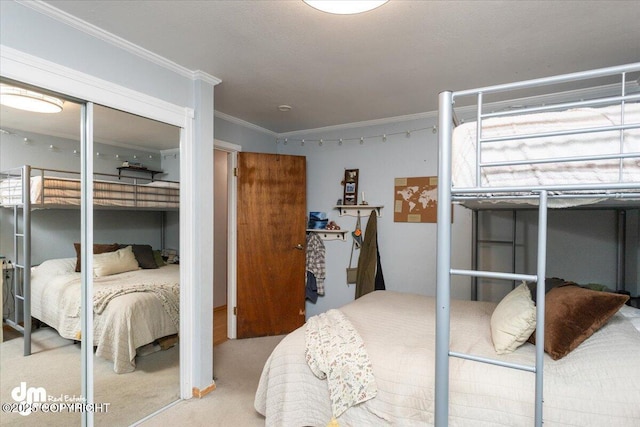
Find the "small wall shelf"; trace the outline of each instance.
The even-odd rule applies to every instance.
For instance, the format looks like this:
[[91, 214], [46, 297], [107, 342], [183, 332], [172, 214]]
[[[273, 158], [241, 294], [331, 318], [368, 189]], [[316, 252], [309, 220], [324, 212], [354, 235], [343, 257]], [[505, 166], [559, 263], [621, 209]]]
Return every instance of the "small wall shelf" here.
[[151, 175], [151, 181], [154, 181], [155, 175], [164, 173], [163, 171], [153, 170], [145, 168], [136, 167], [128, 166], [120, 166], [122, 167], [117, 167], [118, 173], [118, 180], [119, 178], [120, 180], [122, 171], [133, 172], [139, 172], [149, 174]]
[[381, 215], [381, 210], [383, 207], [383, 205], [337, 205], [336, 207], [340, 212], [340, 216], [352, 216], [356, 217], [359, 215], [362, 217], [369, 216], [373, 210], [379, 218]]
[[346, 235], [349, 231], [340, 229], [341, 230], [318, 229], [308, 229], [305, 231], [310, 232], [317, 233], [322, 240], [337, 240], [346, 241]]

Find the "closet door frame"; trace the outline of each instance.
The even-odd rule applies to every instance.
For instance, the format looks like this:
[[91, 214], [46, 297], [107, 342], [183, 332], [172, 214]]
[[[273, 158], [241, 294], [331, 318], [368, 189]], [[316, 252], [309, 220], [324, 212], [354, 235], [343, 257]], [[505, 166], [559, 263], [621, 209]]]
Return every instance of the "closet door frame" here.
[[[181, 128], [180, 137], [180, 180], [181, 184], [180, 245], [181, 258], [189, 260], [195, 252], [195, 230], [190, 220], [194, 217], [192, 206], [187, 202], [192, 199], [194, 183], [191, 176], [187, 173], [193, 165], [194, 129], [194, 110], [188, 107], [180, 106], [110, 82], [25, 53], [6, 46], [0, 46], [1, 76], [10, 79], [43, 88], [79, 99], [163, 122]], [[194, 381], [195, 355], [192, 350], [195, 324], [192, 317], [184, 314], [195, 312], [195, 305], [192, 296], [194, 292], [194, 270], [187, 265], [180, 270], [181, 287], [180, 292], [180, 395], [182, 399], [192, 398], [192, 385]], [[83, 386], [91, 395], [84, 396], [89, 400], [93, 398], [93, 372], [82, 372]], [[91, 154], [87, 149], [87, 139], [83, 138], [82, 144], [83, 162], [93, 161]], [[83, 230], [83, 239], [90, 244], [93, 240], [93, 230]], [[83, 418], [83, 425], [92, 425], [92, 413], [85, 413], [91, 420]], [[92, 342], [93, 330], [87, 330], [86, 335], [88, 342]], [[85, 205], [81, 209], [86, 209], [91, 223], [93, 216], [92, 209], [87, 209]], [[92, 117], [88, 117], [84, 125], [92, 124]], [[83, 305], [83, 315], [86, 316], [87, 305]]]

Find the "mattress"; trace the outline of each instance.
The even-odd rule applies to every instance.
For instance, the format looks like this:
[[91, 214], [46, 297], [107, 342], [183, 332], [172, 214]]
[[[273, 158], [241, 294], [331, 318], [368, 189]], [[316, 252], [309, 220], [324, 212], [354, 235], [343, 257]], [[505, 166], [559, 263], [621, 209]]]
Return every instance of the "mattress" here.
[[[94, 205], [102, 207], [114, 207], [150, 209], [178, 209], [180, 204], [179, 184], [170, 182], [156, 181], [146, 184], [133, 184], [109, 181], [94, 180]], [[31, 178], [31, 204], [35, 208], [79, 206], [81, 202], [81, 180], [67, 178], [35, 176]], [[0, 181], [0, 205], [9, 206], [21, 203], [22, 189], [20, 178], [10, 178]]]
[[[94, 278], [94, 294], [109, 292], [110, 288], [135, 287], [141, 284], [152, 285], [159, 289], [158, 293], [141, 291], [131, 292], [119, 292], [117, 297], [110, 299], [104, 308], [99, 308], [94, 300], [94, 339], [95, 355], [113, 361], [115, 373], [125, 373], [135, 370], [136, 349], [152, 342], [156, 339], [179, 333], [179, 265], [168, 265], [157, 269], [143, 269], [107, 276]], [[46, 261], [31, 270], [31, 313], [33, 317], [56, 329], [63, 338], [79, 340], [81, 336], [80, 308], [81, 294], [81, 273], [75, 273], [76, 258], [65, 258]]]
[[[434, 423], [435, 298], [388, 291], [375, 291], [340, 309], [362, 337], [371, 362], [377, 386], [377, 396], [350, 408], [336, 419], [340, 426], [428, 426]], [[618, 313], [603, 327], [563, 359], [555, 361], [545, 354], [544, 363], [544, 399], [543, 416], [545, 425], [556, 426], [630, 427], [640, 425], [640, 408], [637, 404], [640, 393], [640, 365], [636, 362], [640, 349], [640, 333], [631, 323], [631, 317]], [[456, 358], [450, 358], [449, 426], [530, 426], [534, 424], [535, 374]], [[326, 426], [333, 417], [327, 381], [314, 376], [305, 359], [305, 325], [283, 339], [266, 362], [255, 397], [255, 409], [266, 417], [266, 426]], [[499, 359], [516, 364], [534, 365], [536, 348], [527, 342], [511, 354], [496, 356], [491, 339], [490, 318], [496, 304], [489, 302], [451, 301], [451, 350]]]
[[[491, 187], [508, 187], [516, 186], [528, 188], [538, 186], [583, 184], [640, 183], [640, 157], [624, 159], [621, 165], [619, 160], [607, 160], [486, 167], [481, 169], [481, 184], [491, 194]], [[604, 155], [621, 153], [635, 153], [640, 155], [640, 129], [624, 130], [624, 142], [621, 143], [621, 131], [612, 131], [541, 137], [529, 139], [486, 142], [482, 144], [481, 162], [523, 161], [593, 155]], [[490, 118], [482, 121], [482, 138], [494, 138], [550, 132], [594, 128], [621, 124], [621, 106], [611, 106], [603, 108], [581, 108], [558, 112], [548, 112], [526, 115]], [[452, 140], [452, 186], [456, 189], [472, 188], [477, 186], [476, 173], [477, 157], [476, 122], [469, 122], [454, 128]], [[624, 124], [640, 124], [640, 104], [627, 103], [624, 107]], [[554, 199], [548, 204], [553, 207], [563, 207], [597, 202], [602, 199]], [[536, 203], [524, 199], [522, 203]]]

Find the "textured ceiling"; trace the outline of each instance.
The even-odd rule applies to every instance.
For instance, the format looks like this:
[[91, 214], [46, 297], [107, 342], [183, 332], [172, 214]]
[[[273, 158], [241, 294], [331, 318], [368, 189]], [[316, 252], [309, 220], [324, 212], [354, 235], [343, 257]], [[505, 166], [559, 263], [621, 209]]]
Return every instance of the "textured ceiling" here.
[[[222, 80], [215, 90], [215, 110], [279, 133], [435, 111], [438, 92], [448, 89], [457, 90], [640, 61], [640, 1], [414, 1], [392, 0], [374, 11], [352, 16], [333, 15], [320, 12], [299, 1], [46, 1], [53, 6], [192, 70], [201, 70]], [[276, 108], [281, 104], [292, 105], [292, 111], [284, 113]]]

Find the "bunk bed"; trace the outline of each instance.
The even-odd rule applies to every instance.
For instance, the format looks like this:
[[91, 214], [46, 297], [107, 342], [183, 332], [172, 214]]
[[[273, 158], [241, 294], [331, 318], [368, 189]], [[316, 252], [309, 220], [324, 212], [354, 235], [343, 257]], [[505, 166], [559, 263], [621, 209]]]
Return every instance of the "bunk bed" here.
[[[543, 424], [543, 378], [548, 368], [545, 364], [545, 329], [548, 325], [545, 318], [546, 286], [541, 286], [546, 276], [547, 226], [548, 208], [565, 208], [596, 203], [620, 206], [639, 206], [640, 193], [640, 94], [628, 94], [629, 76], [640, 71], [640, 63], [458, 92], [440, 93], [439, 124], [439, 165], [437, 269], [435, 392], [435, 426], [448, 426], [451, 394], [450, 357], [470, 361], [531, 372], [535, 375], [534, 422], [537, 427]], [[512, 281], [521, 280], [536, 283], [535, 362], [523, 365], [513, 365], [500, 360], [450, 350], [452, 328], [450, 288], [452, 275]], [[468, 204], [475, 208], [497, 203], [537, 205], [538, 212], [537, 265], [535, 274], [524, 274], [456, 269], [451, 266], [451, 214], [448, 206], [453, 202]], [[508, 97], [522, 88], [553, 88], [568, 82], [591, 81], [615, 77], [617, 92], [596, 97], [493, 112], [485, 111], [485, 97], [499, 95]], [[454, 104], [475, 97], [475, 122], [460, 125], [454, 112]], [[635, 414], [630, 423], [637, 423], [639, 414]], [[592, 418], [586, 423], [598, 425]]]
[[[81, 340], [80, 309], [81, 294], [80, 249], [76, 244], [77, 258], [50, 259], [33, 268], [31, 260], [31, 211], [37, 209], [78, 209], [81, 204], [81, 181], [76, 172], [37, 168], [26, 165], [20, 168], [0, 173], [0, 207], [13, 209], [13, 222], [14, 270], [12, 288], [14, 299], [14, 316], [4, 322], [24, 335], [24, 356], [31, 354], [32, 318], [56, 329], [63, 338]], [[177, 334], [179, 327], [179, 269], [176, 265], [165, 266], [154, 257], [149, 245], [113, 244], [97, 251], [94, 244], [94, 343], [96, 355], [113, 361], [115, 373], [132, 372], [135, 368], [136, 349], [164, 337]], [[164, 212], [179, 209], [179, 183], [108, 174], [94, 174], [94, 209], [152, 210]]]
[[[590, 290], [564, 281], [547, 294], [546, 263], [547, 209], [580, 206], [640, 206], [640, 116], [637, 104], [640, 94], [627, 94], [628, 75], [640, 72], [640, 63], [624, 66], [440, 95], [436, 298], [387, 291], [373, 292], [339, 309], [340, 315], [328, 312], [309, 319], [306, 325], [285, 337], [269, 357], [262, 372], [254, 403], [256, 410], [266, 417], [266, 425], [329, 425], [333, 418], [337, 425], [477, 426], [482, 425], [526, 426], [533, 424], [599, 426], [634, 426], [639, 424], [640, 366], [636, 361], [640, 350], [640, 310], [623, 305], [628, 296]], [[525, 207], [538, 209], [537, 264], [535, 274], [463, 270], [451, 266], [452, 202], [478, 209], [483, 206]], [[580, 100], [493, 112], [484, 112], [486, 95], [547, 86], [556, 91], [556, 84], [616, 75], [618, 93]], [[521, 283], [499, 303], [492, 302], [451, 300], [451, 276], [478, 277]], [[516, 339], [498, 351], [498, 333], [492, 329], [494, 316], [506, 311], [527, 323]], [[560, 305], [585, 314], [585, 328], [569, 342], [556, 342], [564, 333], [551, 334], [566, 313], [556, 309]], [[461, 105], [465, 97], [476, 97], [474, 123], [461, 124], [453, 110], [454, 101]], [[527, 295], [526, 310], [509, 306], [515, 295]], [[591, 305], [608, 305], [606, 312], [592, 318]], [[529, 125], [543, 114], [544, 130], [534, 129]], [[595, 151], [584, 149], [590, 141], [599, 141]], [[346, 362], [356, 353], [359, 364]], [[567, 138], [552, 146], [555, 137]], [[323, 345], [309, 347], [318, 338]], [[578, 120], [566, 117], [577, 113]]]
[[[0, 205], [5, 207], [20, 206], [23, 202], [23, 192], [28, 191], [31, 195], [29, 202], [32, 209], [72, 208], [80, 206], [81, 198], [81, 184], [78, 173], [58, 170], [37, 168], [27, 166], [20, 169], [2, 173], [0, 181]], [[170, 181], [150, 180], [138, 178], [130, 178], [130, 182], [122, 182], [106, 179], [113, 178], [123, 179], [122, 175], [100, 174], [94, 174], [100, 179], [94, 179], [94, 206], [101, 208], [118, 208], [170, 210], [179, 208], [179, 183]], [[25, 179], [29, 175], [29, 186], [25, 186]]]

